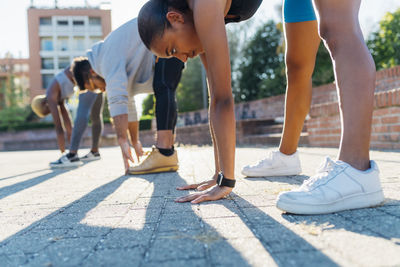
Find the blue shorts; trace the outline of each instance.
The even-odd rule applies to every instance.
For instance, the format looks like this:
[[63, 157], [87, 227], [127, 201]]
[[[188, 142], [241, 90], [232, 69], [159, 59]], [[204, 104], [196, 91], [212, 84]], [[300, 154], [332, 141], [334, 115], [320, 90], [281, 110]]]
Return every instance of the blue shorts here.
[[316, 20], [316, 17], [312, 3], [312, 0], [284, 0], [283, 14], [284, 20], [285, 23], [302, 22], [307, 21], [311, 21]]

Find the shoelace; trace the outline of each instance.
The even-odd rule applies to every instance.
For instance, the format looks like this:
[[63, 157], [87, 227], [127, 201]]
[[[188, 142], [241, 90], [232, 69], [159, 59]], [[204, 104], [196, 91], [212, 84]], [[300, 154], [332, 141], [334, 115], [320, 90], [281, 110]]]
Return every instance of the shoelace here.
[[261, 160], [257, 162], [254, 166], [260, 166], [267, 165], [269, 163], [273, 162], [273, 158], [274, 159], [277, 152], [273, 151], [274, 152], [269, 153], [267, 157], [266, 158]]
[[140, 162], [144, 161], [149, 155], [150, 157], [150, 153], [151, 154], [153, 150], [151, 151], [144, 151], [142, 156], [139, 157]]
[[321, 184], [323, 182], [329, 179], [342, 169], [342, 167], [336, 163], [331, 159], [327, 156], [324, 161], [318, 168], [315, 175], [312, 176], [308, 179], [304, 181], [303, 186], [305, 186], [308, 188], [314, 188]]

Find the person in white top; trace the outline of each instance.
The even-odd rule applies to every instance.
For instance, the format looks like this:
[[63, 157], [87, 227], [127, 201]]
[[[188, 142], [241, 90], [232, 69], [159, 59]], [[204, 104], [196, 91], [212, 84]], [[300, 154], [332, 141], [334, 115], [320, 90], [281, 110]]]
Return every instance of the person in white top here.
[[72, 128], [71, 118], [68, 110], [65, 106], [65, 101], [74, 94], [74, 83], [72, 74], [68, 67], [55, 76], [46, 90], [46, 94], [36, 96], [32, 101], [31, 105], [32, 109], [39, 117], [43, 117], [51, 113], [55, 127], [57, 138], [58, 146], [61, 153], [65, 153], [65, 144], [71, 140]]
[[[180, 80], [182, 71], [184, 67], [184, 63], [177, 59], [161, 59], [156, 62], [155, 56], [145, 47], [138, 34], [137, 19], [132, 19], [108, 35], [105, 40], [97, 43], [87, 52], [87, 57], [76, 58], [71, 67], [75, 82], [81, 91], [88, 90], [94, 92], [107, 92], [108, 104], [115, 128], [119, 145], [121, 149], [126, 173], [137, 174], [170, 171], [176, 171], [178, 167], [177, 154], [173, 147], [174, 138], [173, 134], [177, 117], [177, 107], [175, 97], [175, 91]], [[143, 151], [138, 132], [139, 123], [134, 100], [134, 96], [143, 93], [155, 93], [156, 101], [157, 135], [157, 142], [151, 153], [139, 164], [131, 167], [129, 161], [134, 162], [128, 140], [128, 135], [138, 159], [143, 155]]]

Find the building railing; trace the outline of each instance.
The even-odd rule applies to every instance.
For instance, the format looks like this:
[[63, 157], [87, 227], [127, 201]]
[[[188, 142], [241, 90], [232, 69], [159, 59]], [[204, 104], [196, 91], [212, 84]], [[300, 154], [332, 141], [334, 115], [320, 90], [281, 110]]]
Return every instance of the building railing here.
[[30, 8], [47, 9], [66, 9], [64, 8], [73, 9], [80, 9], [84, 8], [93, 9], [110, 9], [110, 2], [108, 1], [96, 0], [31, 0], [30, 3]]

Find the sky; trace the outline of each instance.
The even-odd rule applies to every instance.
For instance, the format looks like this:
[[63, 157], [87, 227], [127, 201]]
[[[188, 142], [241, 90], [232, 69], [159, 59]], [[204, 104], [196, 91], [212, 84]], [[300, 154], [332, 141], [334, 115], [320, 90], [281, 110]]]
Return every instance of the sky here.
[[[30, 5], [30, 0], [0, 0], [0, 57], [4, 56], [6, 52], [11, 52], [14, 57], [29, 57], [28, 46], [27, 17], [27, 9]], [[386, 12], [390, 11], [392, 12], [400, 7], [400, 0], [362, 0], [360, 12], [360, 21], [365, 37], [373, 30], [376, 29], [378, 22]], [[132, 18], [136, 17], [141, 7], [147, 0], [109, 0], [112, 13], [112, 30], [116, 28]], [[264, 0], [260, 9], [257, 13], [255, 19], [262, 21], [270, 19], [280, 20], [280, 13], [276, 10], [275, 6], [281, 4], [283, 0]], [[59, 4], [68, 3], [83, 3], [85, 0], [58, 0]], [[50, 0], [35, 0], [34, 4], [47, 3], [54, 3]], [[101, 2], [94, 0], [88, 0], [89, 3], [94, 2]]]

